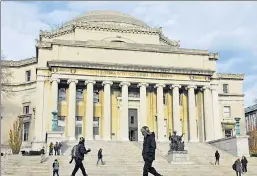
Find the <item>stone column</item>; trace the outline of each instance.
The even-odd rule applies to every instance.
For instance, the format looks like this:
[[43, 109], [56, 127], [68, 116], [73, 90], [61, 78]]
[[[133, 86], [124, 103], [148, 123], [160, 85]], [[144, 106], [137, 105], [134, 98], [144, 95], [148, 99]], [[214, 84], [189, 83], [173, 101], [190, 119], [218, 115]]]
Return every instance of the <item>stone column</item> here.
[[105, 81], [101, 84], [104, 86], [104, 140], [111, 140], [111, 120], [112, 122], [111, 117], [111, 85], [114, 83], [110, 81]]
[[197, 136], [197, 127], [196, 116], [196, 112], [195, 95], [195, 90], [197, 87], [192, 85], [188, 85], [190, 86], [187, 86], [188, 92], [188, 101], [189, 117], [189, 138], [190, 142], [199, 142], [199, 140]]
[[121, 88], [122, 86], [122, 98], [121, 107], [120, 122], [120, 139], [123, 141], [127, 141], [129, 140], [128, 121], [128, 88], [130, 85], [130, 83], [128, 82], [121, 82], [120, 85]]
[[181, 86], [179, 85], [173, 85], [169, 88], [172, 89], [172, 100], [173, 98], [172, 106], [173, 110], [172, 108], [173, 116], [173, 132], [172, 130], [171, 133], [172, 135], [174, 130], [175, 131], [176, 131], [178, 135], [182, 135], [182, 128], [180, 126], [180, 112], [179, 95], [179, 88], [181, 88]]
[[[58, 111], [58, 84], [60, 83], [60, 79], [52, 78], [50, 80], [51, 84], [52, 82], [51, 89], [52, 103], [51, 112], [56, 111]], [[52, 125], [52, 120], [50, 123], [50, 128]]]
[[89, 140], [93, 140], [93, 126], [94, 106], [93, 98], [94, 92], [94, 84], [97, 82], [90, 80], [85, 81], [85, 83], [87, 87], [86, 102], [86, 139]]
[[140, 131], [141, 127], [143, 126], [147, 126], [147, 104], [146, 89], [148, 86], [148, 84], [146, 83], [142, 83], [138, 84], [138, 87], [140, 87], [140, 119], [138, 119], [138, 139], [139, 141], [143, 141], [143, 137], [141, 132]]
[[212, 110], [212, 104], [210, 88], [209, 86], [205, 86], [204, 88], [203, 86], [204, 94], [204, 108], [205, 130], [206, 141], [209, 141], [214, 140], [214, 133], [213, 122], [212, 113], [213, 115]]
[[157, 92], [157, 115], [158, 131], [158, 141], [165, 141], [165, 136], [164, 138], [165, 133], [164, 128], [164, 113], [163, 96], [163, 87], [165, 87], [165, 84], [156, 84]]
[[212, 95], [212, 104], [213, 114], [213, 118], [214, 122], [213, 120], [214, 128], [214, 138], [215, 140], [218, 139], [222, 138], [222, 130], [221, 119], [219, 115], [219, 106], [218, 97], [217, 86], [219, 85], [212, 85], [211, 89]]
[[76, 85], [78, 82], [79, 81], [74, 79], [70, 79], [66, 82], [69, 84], [69, 93], [68, 110], [68, 139], [71, 140], [75, 140], [75, 124], [76, 108]]
[[36, 104], [35, 120], [34, 137], [33, 137], [34, 139], [32, 143], [32, 150], [37, 150], [43, 147], [45, 142], [45, 140], [43, 136], [43, 130], [44, 132], [43, 126], [44, 126], [43, 124], [46, 119], [45, 117], [44, 119], [44, 102], [47, 101], [44, 97], [45, 92], [45, 87], [44, 89], [45, 83], [45, 81], [48, 79], [45, 77], [41, 76], [37, 76], [36, 93], [36, 100], [38, 100]]

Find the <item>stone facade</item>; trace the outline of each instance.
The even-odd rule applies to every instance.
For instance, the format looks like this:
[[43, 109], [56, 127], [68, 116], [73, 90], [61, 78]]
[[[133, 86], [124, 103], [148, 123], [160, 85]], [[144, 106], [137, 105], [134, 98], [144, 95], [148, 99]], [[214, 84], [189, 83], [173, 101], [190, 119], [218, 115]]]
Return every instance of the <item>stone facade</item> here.
[[[148, 125], [151, 130], [155, 131], [158, 141], [168, 140], [169, 133], [175, 130], [180, 134], [185, 132], [184, 141], [203, 142], [222, 138], [229, 133], [234, 136], [234, 117], [244, 118], [244, 97], [242, 86], [244, 75], [238, 74], [216, 74], [216, 63], [219, 57], [218, 53], [211, 53], [205, 50], [190, 49], [180, 48], [180, 41], [171, 40], [164, 36], [161, 29], [152, 28], [131, 16], [119, 12], [105, 11], [94, 11], [68, 22], [63, 26], [53, 31], [40, 31], [40, 37], [36, 45], [37, 57], [19, 61], [7, 61], [3, 63], [12, 70], [14, 75], [10, 85], [15, 93], [15, 98], [3, 100], [4, 109], [3, 118], [2, 138], [5, 143], [8, 139], [8, 133], [13, 121], [18, 117], [26, 119], [24, 126], [24, 138], [30, 142], [44, 142], [46, 138], [46, 132], [51, 131], [52, 123], [51, 111], [58, 110], [58, 130], [64, 131], [64, 138], [72, 140], [84, 135], [89, 140], [143, 140], [139, 130], [141, 126]], [[245, 122], [241, 120], [241, 133], [245, 133]]]

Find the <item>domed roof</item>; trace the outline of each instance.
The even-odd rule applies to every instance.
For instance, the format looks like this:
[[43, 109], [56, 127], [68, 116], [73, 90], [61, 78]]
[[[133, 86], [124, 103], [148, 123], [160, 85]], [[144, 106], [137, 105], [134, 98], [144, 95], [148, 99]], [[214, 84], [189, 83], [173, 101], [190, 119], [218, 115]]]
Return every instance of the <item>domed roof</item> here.
[[105, 22], [120, 23], [118, 24], [124, 23], [128, 25], [133, 25], [135, 26], [149, 28], [149, 26], [143, 22], [137, 19], [136, 18], [118, 11], [106, 11], [101, 10], [97, 11], [92, 11], [78, 17], [66, 23], [67, 24], [69, 24], [75, 21], [77, 22], [81, 21], [86, 22], [97, 22], [101, 23]]

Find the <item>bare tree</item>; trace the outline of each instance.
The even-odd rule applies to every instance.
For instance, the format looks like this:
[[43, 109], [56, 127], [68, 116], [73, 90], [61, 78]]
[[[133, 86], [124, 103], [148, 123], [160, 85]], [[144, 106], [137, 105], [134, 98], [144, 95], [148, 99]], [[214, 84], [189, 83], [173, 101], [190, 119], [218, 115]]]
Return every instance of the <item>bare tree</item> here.
[[12, 72], [8, 66], [8, 62], [4, 60], [5, 58], [3, 54], [3, 52], [1, 52], [0, 69], [1, 91], [1, 96], [3, 96], [5, 98], [11, 98], [14, 94], [13, 95], [12, 87], [9, 85], [10, 81], [11, 80], [13, 75]]

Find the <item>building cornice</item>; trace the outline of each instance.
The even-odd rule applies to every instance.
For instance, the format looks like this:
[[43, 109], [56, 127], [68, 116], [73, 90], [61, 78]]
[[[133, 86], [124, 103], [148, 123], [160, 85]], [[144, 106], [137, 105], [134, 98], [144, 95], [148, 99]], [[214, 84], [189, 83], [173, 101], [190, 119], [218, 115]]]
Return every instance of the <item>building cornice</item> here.
[[223, 79], [238, 80], [244, 80], [244, 74], [237, 74], [223, 73], [217, 73], [217, 79]]
[[242, 94], [228, 93], [219, 93], [219, 95], [218, 93], [219, 97], [244, 97], [245, 95], [246, 94]]
[[252, 111], [257, 111], [257, 104], [256, 104], [252, 106], [250, 106], [244, 109], [245, 111], [245, 113], [254, 112]]
[[206, 50], [187, 49], [181, 48], [177, 48], [166, 45], [145, 44], [127, 43], [118, 42], [100, 41], [94, 40], [84, 41], [64, 40], [55, 39], [52, 41], [41, 41], [37, 40], [37, 47], [42, 48], [51, 48], [53, 44], [54, 45], [70, 46], [75, 47], [97, 48], [104, 49], [122, 50], [137, 51], [146, 52], [167, 53], [181, 54], [194, 55], [198, 55], [207, 56], [211, 59], [217, 58], [218, 54], [216, 53], [210, 53]]
[[160, 39], [161, 40], [168, 45], [175, 47], [180, 47], [180, 41], [172, 40], [171, 40], [164, 36], [161, 30], [161, 28], [156, 28], [136, 26], [127, 26], [121, 25], [114, 23], [111, 24], [103, 23], [102, 24], [93, 22], [77, 21], [78, 22], [74, 21], [70, 24], [68, 24], [61, 27], [53, 30], [51, 31], [40, 31], [40, 37], [51, 39], [59, 36], [75, 32], [75, 29], [81, 29], [99, 31], [115, 32], [122, 33], [129, 33], [142, 34], [159, 35]]
[[3, 66], [10, 67], [20, 67], [29, 65], [36, 64], [38, 60], [37, 59], [36, 57], [34, 57], [30, 58], [21, 60], [14, 61], [16, 60], [3, 60], [1, 61], [3, 65]]
[[62, 60], [62, 61], [57, 60], [59, 61], [49, 61], [47, 62], [47, 66], [51, 68], [54, 67], [61, 67], [80, 68], [98, 69], [107, 70], [111, 70], [130, 71], [136, 71], [143, 72], [168, 73], [183, 74], [202, 75], [206, 75], [210, 76], [215, 72], [210, 70], [205, 70], [189, 68], [185, 68], [165, 67], [157, 67], [141, 65], [125, 64], [120, 64], [102, 63], [86, 62], [66, 61]]

